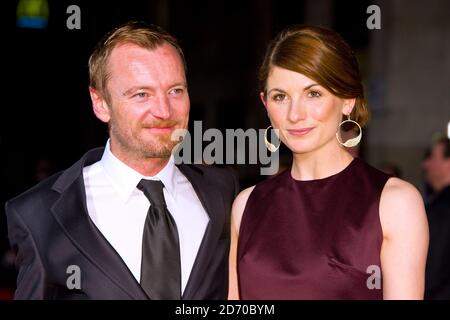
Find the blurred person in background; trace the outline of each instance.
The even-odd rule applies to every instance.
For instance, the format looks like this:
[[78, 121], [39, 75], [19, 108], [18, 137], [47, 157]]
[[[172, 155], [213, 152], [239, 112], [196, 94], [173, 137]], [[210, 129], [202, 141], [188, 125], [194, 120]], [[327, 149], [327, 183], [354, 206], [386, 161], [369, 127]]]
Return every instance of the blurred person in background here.
[[402, 178], [402, 171], [399, 166], [394, 163], [390, 162], [385, 162], [380, 166], [380, 170], [394, 177], [401, 178]]
[[427, 197], [426, 206], [426, 210], [428, 218], [430, 236], [429, 249], [426, 270], [425, 299], [450, 299], [450, 138], [443, 136], [435, 141], [422, 164], [427, 182], [431, 192]]

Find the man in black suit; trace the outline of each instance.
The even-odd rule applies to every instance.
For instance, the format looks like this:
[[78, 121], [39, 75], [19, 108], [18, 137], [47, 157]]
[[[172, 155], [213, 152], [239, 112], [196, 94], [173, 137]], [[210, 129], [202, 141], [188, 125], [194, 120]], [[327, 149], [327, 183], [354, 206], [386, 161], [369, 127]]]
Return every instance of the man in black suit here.
[[11, 245], [17, 256], [16, 261], [18, 272], [16, 299], [226, 299], [228, 287], [229, 215], [232, 202], [239, 189], [236, 180], [227, 170], [200, 165], [175, 165], [172, 150], [179, 141], [172, 141], [171, 136], [174, 130], [188, 127], [189, 103], [183, 54], [176, 40], [160, 28], [139, 23], [128, 23], [113, 31], [100, 42], [89, 60], [90, 90], [94, 113], [102, 121], [108, 123], [110, 136], [105, 148], [92, 149], [70, 168], [47, 179], [6, 204], [8, 232]]
[[422, 163], [425, 174], [426, 180], [432, 190], [426, 202], [426, 208], [429, 225], [430, 241], [426, 268], [425, 289], [425, 299], [430, 300], [446, 300], [450, 299], [450, 139], [444, 136], [438, 138], [434, 143], [429, 153]]

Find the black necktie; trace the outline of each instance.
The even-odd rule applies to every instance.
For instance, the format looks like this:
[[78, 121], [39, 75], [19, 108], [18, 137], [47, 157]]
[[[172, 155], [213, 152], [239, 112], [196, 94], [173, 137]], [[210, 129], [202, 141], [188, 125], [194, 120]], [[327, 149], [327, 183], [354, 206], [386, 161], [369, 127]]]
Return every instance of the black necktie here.
[[163, 192], [164, 184], [160, 181], [142, 179], [137, 186], [145, 195], [149, 200], [151, 205], [148, 211], [144, 227], [142, 247], [141, 278], [141, 285], [148, 295], [155, 299], [160, 299], [177, 300], [181, 299], [181, 270], [180, 255], [178, 235], [176, 224], [173, 218], [167, 208]]

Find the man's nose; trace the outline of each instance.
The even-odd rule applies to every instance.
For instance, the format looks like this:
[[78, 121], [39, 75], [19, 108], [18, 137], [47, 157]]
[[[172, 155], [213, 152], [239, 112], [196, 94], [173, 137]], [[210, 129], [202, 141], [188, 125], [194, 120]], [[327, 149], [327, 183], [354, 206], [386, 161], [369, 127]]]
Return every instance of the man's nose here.
[[156, 100], [154, 105], [152, 107], [151, 112], [154, 117], [161, 119], [167, 119], [170, 117], [171, 113], [171, 108], [169, 98], [165, 95], [160, 95]]

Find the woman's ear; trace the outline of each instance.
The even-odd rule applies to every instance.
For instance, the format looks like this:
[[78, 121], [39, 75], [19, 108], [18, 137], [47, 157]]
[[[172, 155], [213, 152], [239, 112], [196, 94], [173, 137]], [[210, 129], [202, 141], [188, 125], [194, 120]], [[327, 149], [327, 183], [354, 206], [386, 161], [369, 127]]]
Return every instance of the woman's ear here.
[[267, 109], [267, 105], [266, 94], [264, 92], [260, 92], [260, 98], [262, 102], [266, 109]]
[[351, 98], [353, 99], [345, 99], [344, 102], [342, 112], [345, 115], [350, 115], [354, 108], [356, 103], [356, 98]]
[[94, 114], [95, 114], [97, 118], [106, 123], [109, 122], [109, 121], [111, 117], [110, 113], [110, 109], [108, 105], [102, 95], [95, 89], [91, 87], [89, 88]]

